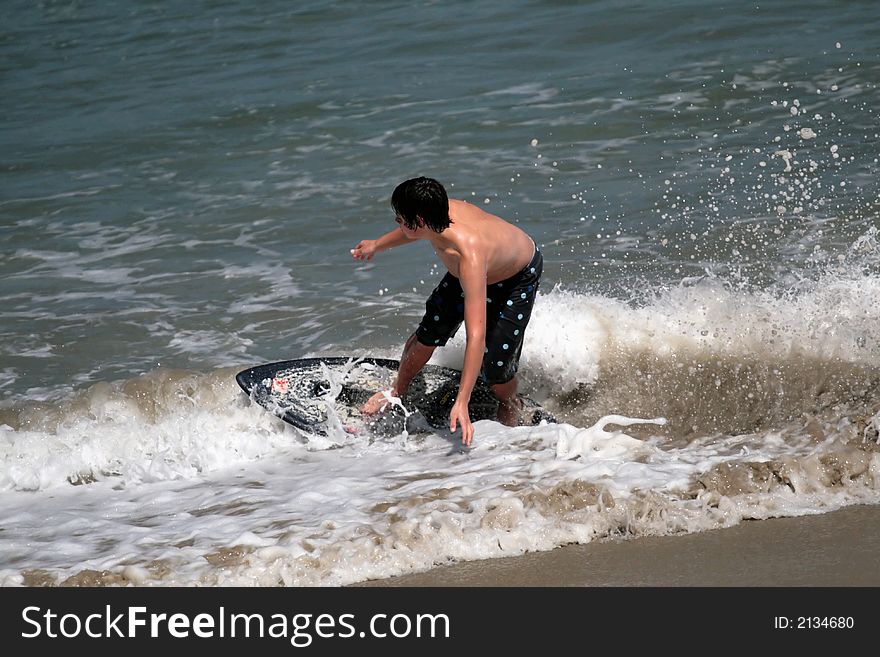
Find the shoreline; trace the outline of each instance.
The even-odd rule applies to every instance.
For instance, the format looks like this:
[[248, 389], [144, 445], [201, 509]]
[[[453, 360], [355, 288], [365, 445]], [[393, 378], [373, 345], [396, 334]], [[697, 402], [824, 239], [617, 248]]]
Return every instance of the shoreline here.
[[817, 515], [745, 521], [733, 527], [684, 535], [614, 539], [561, 547], [550, 551], [446, 565], [423, 572], [353, 584], [359, 587], [554, 587], [567, 586], [670, 587], [728, 586], [769, 587], [880, 586], [880, 505], [856, 505]]

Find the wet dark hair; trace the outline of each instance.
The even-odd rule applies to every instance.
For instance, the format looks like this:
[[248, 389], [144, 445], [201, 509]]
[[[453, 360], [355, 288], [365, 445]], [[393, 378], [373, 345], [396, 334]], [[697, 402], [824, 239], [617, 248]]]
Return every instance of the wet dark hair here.
[[449, 217], [449, 206], [447, 194], [441, 183], [434, 179], [425, 177], [419, 177], [404, 181], [395, 188], [391, 198], [391, 205], [395, 212], [401, 219], [403, 224], [410, 230], [414, 230], [420, 226], [418, 216], [423, 220], [425, 226], [438, 233], [442, 232], [452, 223]]

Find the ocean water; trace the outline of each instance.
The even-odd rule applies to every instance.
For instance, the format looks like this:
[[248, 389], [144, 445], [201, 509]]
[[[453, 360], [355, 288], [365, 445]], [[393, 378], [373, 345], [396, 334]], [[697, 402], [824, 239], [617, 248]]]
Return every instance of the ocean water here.
[[[599, 1], [426, 2], [100, 3], [8, 1], [0, 37], [0, 304], [0, 583], [7, 585], [338, 585], [421, 570], [452, 561], [508, 556], [613, 536], [674, 535], [733, 525], [744, 520], [821, 513], [849, 504], [880, 504], [880, 6], [875, 1], [746, 3]], [[397, 182], [416, 175], [436, 176], [450, 192], [522, 226], [543, 246], [545, 273], [521, 360], [522, 390], [557, 413], [559, 425], [511, 428], [481, 420], [470, 451], [446, 434], [400, 435], [370, 442], [344, 435], [306, 436], [252, 404], [234, 384], [235, 372], [261, 362], [320, 355], [398, 356], [442, 270], [426, 244], [415, 244], [355, 263], [348, 249], [395, 226], [388, 199]], [[460, 334], [433, 362], [458, 367], [465, 346]]]

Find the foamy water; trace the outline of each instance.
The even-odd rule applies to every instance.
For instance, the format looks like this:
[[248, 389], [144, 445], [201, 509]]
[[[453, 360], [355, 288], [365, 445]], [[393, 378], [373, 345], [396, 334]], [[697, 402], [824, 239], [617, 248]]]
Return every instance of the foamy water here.
[[[855, 503], [880, 503], [880, 452], [878, 448], [880, 335], [871, 310], [880, 302], [876, 278], [828, 274], [810, 290], [790, 297], [725, 289], [712, 281], [674, 289], [639, 307], [600, 297], [553, 290], [540, 295], [522, 364], [533, 391], [554, 390], [544, 400], [564, 421], [557, 425], [509, 428], [490, 421], [477, 422], [475, 447], [464, 450], [452, 435], [402, 435], [369, 443], [340, 432], [325, 439], [303, 435], [252, 404], [233, 382], [234, 368], [205, 373], [159, 370], [143, 377], [93, 386], [59, 404], [21, 405], [5, 410], [0, 478], [4, 499], [0, 552], [4, 584], [67, 583], [144, 584], [337, 585], [420, 570], [452, 560], [507, 556], [610, 536], [666, 535], [729, 526], [744, 519], [816, 513]], [[828, 294], [845, 300], [851, 320], [842, 331], [821, 330], [830, 306], [818, 300]], [[454, 364], [462, 351], [460, 343], [443, 352], [441, 363]], [[709, 404], [712, 417], [695, 407]]]

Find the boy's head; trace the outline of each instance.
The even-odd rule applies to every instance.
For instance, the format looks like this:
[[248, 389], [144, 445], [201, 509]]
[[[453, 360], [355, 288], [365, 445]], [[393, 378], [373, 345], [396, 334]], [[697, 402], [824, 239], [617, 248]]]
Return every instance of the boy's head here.
[[414, 230], [423, 225], [438, 233], [442, 232], [450, 225], [448, 197], [444, 188], [439, 182], [431, 178], [419, 177], [401, 182], [395, 189], [392, 195], [391, 202], [392, 207], [404, 226], [410, 230]]

